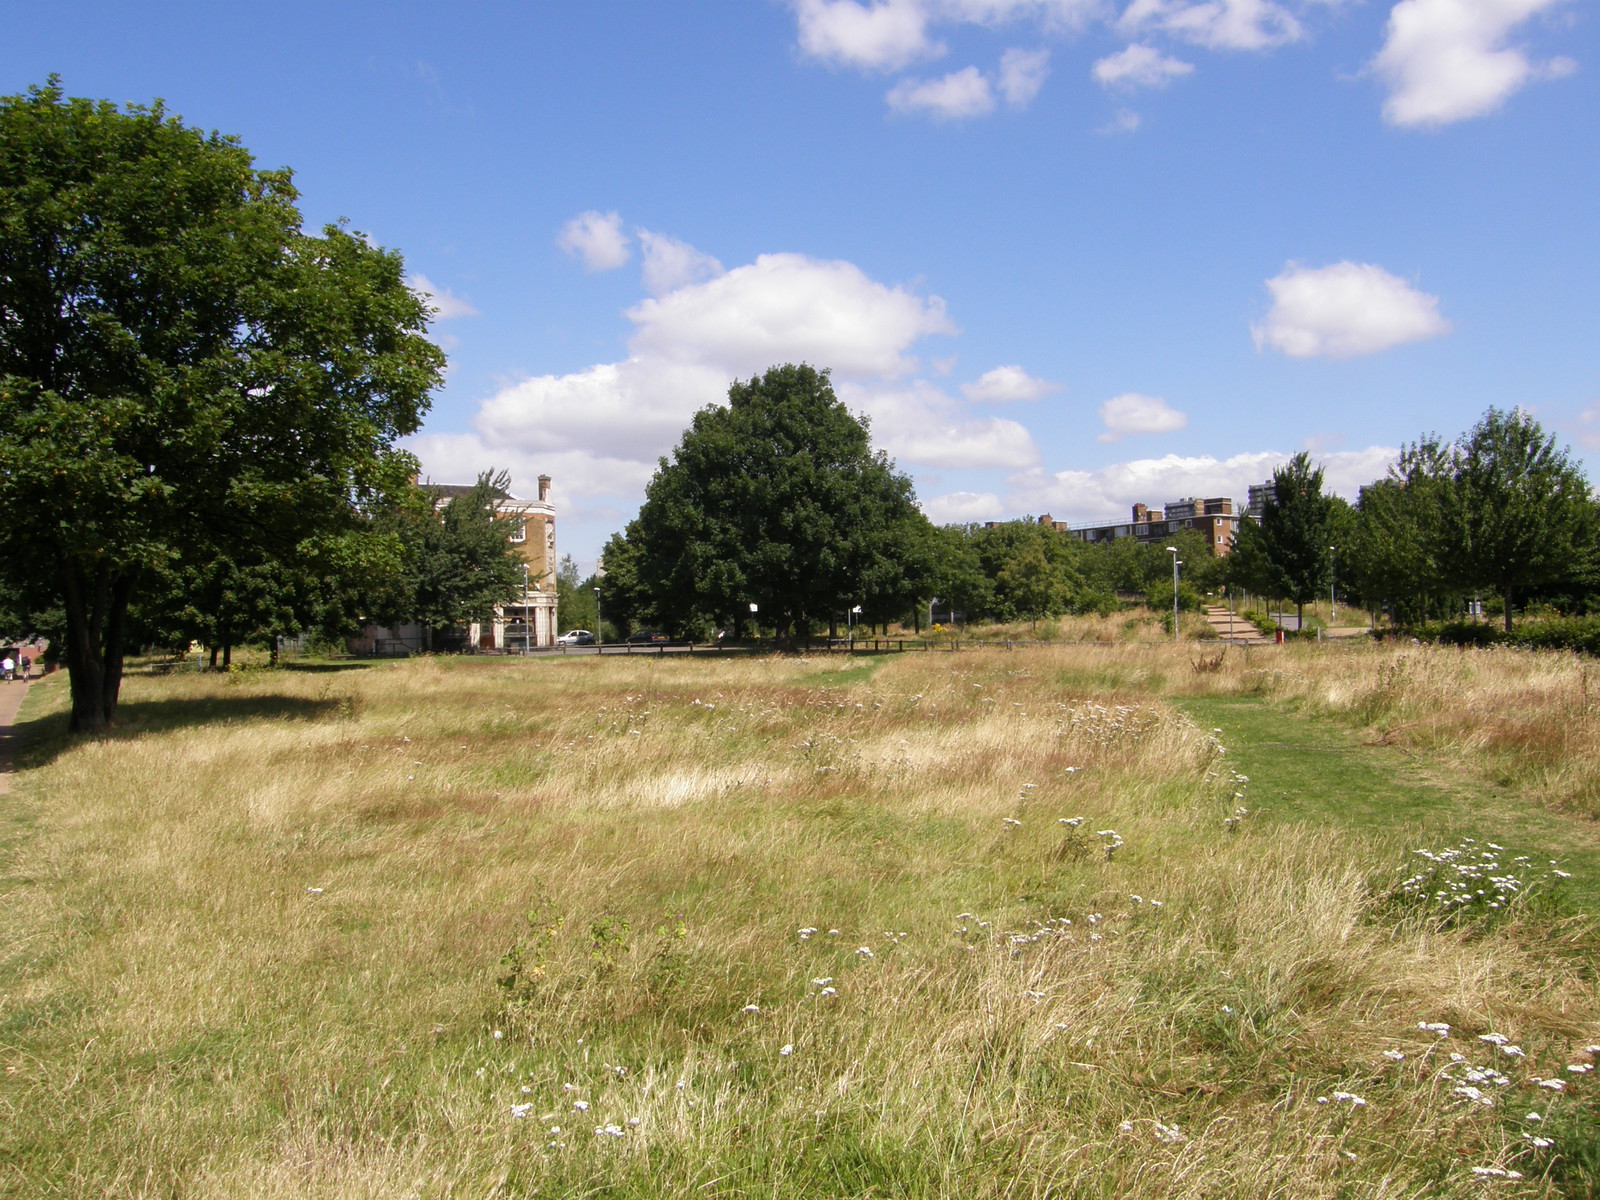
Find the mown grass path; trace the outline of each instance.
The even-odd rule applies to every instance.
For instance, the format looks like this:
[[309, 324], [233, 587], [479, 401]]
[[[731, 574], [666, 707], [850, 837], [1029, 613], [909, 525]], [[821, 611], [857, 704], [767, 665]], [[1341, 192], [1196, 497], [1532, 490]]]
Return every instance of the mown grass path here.
[[1555, 859], [1573, 875], [1567, 899], [1574, 907], [1600, 914], [1600, 828], [1593, 822], [1530, 802], [1515, 789], [1472, 779], [1447, 764], [1427, 761], [1328, 718], [1308, 716], [1287, 705], [1255, 697], [1186, 697], [1175, 702], [1205, 729], [1216, 729], [1233, 767], [1250, 778], [1246, 800], [1253, 822], [1335, 823], [1353, 828], [1413, 831], [1420, 845], [1435, 846], [1467, 837], [1496, 842], [1539, 859]]

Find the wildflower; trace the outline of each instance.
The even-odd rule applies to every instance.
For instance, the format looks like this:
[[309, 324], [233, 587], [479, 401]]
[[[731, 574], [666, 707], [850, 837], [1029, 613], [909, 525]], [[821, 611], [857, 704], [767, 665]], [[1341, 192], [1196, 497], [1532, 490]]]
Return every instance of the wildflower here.
[[686, 1080], [680, 1078], [675, 1085], [676, 1090], [684, 1090], [687, 1085]]
[[527, 1117], [533, 1106], [533, 1103], [519, 1103], [510, 1106], [510, 1115], [515, 1119], [523, 1119]]
[[819, 996], [833, 996], [837, 994], [835, 988], [828, 986], [830, 987], [825, 987], [819, 992]]
[[1453, 1052], [1449, 1055], [1451, 1063], [1458, 1063], [1466, 1061], [1466, 1056], [1462, 1054]]
[[1497, 1033], [1487, 1033], [1479, 1036], [1478, 1040], [1498, 1046], [1502, 1046], [1506, 1045], [1509, 1039]]
[[1585, 1047], [1583, 1052], [1593, 1056], [1600, 1056], [1600, 1045], [1590, 1045]]
[[841, 932], [837, 929], [830, 929], [826, 932], [828, 936], [838, 936]]
[[1125, 1120], [1119, 1124], [1119, 1131], [1125, 1133], [1132, 1132], [1134, 1127], [1131, 1121]]
[[1032, 999], [1036, 1001], [1044, 999], [1046, 995], [1046, 993], [1039, 991], [1028, 991], [1026, 994], [1028, 998]]
[[1552, 874], [1559, 878], [1566, 879], [1572, 878], [1572, 873], [1557, 869], [1552, 871]]
[[794, 1047], [792, 1043], [787, 1043], [780, 1048], [779, 1053], [780, 1057], [788, 1057], [792, 1055], [794, 1051]]
[[1542, 1115], [1536, 1111], [1531, 1111], [1526, 1115], [1525, 1120], [1529, 1122], [1538, 1123], [1543, 1121]]
[[1559, 1092], [1565, 1091], [1567, 1085], [1564, 1080], [1556, 1079], [1536, 1079], [1537, 1086], [1549, 1090]]
[[856, 957], [861, 958], [870, 959], [876, 957], [870, 947], [866, 946], [861, 946], [855, 951]]
[[1591, 1072], [1595, 1069], [1592, 1064], [1568, 1064], [1566, 1069], [1569, 1073], [1576, 1074], [1586, 1074]]
[[1022, 822], [1013, 818], [1007, 817], [1002, 819], [1004, 825], [1014, 828], [1021, 826]]
[[798, 935], [801, 940], [809, 940], [809, 938], [819, 931], [814, 927], [806, 927], [798, 930]]
[[1144, 901], [1143, 897], [1137, 894], [1130, 894], [1131, 901], [1135, 904], [1143, 904]]
[[1522, 1179], [1522, 1173], [1504, 1168], [1483, 1166], [1475, 1166], [1471, 1168], [1473, 1174], [1480, 1177], [1488, 1177], [1512, 1179]]
[[1501, 1053], [1508, 1057], [1517, 1058], [1526, 1057], [1525, 1053], [1520, 1046], [1512, 1045], [1504, 1045], [1499, 1047]]
[[588, 1101], [580, 1099], [573, 1102], [573, 1107], [576, 1111], [583, 1112], [588, 1110], [590, 1106]]
[[528, 1085], [522, 1085], [520, 1089], [521, 1094], [527, 1095], [532, 1093], [532, 1087]]
[[1335, 1091], [1332, 1095], [1332, 1100], [1336, 1103], [1349, 1103], [1353, 1109], [1367, 1106], [1367, 1101], [1358, 1095], [1349, 1092]]
[[619, 1126], [609, 1123], [603, 1126], [597, 1126], [595, 1132], [597, 1136], [607, 1136], [618, 1138], [624, 1136], [624, 1130]]
[[1076, 828], [1082, 824], [1085, 818], [1081, 817], [1058, 819], [1058, 823], [1068, 826], [1072, 828]]
[[1492, 1097], [1482, 1092], [1479, 1088], [1468, 1085], [1462, 1085], [1453, 1089], [1453, 1094], [1464, 1098], [1474, 1103], [1489, 1107], [1494, 1107], [1494, 1101]]
[[497, 1029], [493, 1031], [492, 1036], [495, 1040], [503, 1040], [504, 1036], [503, 1031]]
[[833, 982], [831, 977], [822, 977], [818, 978], [813, 978], [810, 982], [814, 985], [819, 987], [825, 987]]
[[549, 1133], [557, 1135], [561, 1134], [561, 1127], [558, 1125], [550, 1127]]
[[759, 1005], [752, 1003], [743, 1007], [740, 1011], [747, 1014], [758, 1014], [761, 1010]]
[[320, 887], [308, 887], [306, 890], [309, 895], [319, 895], [324, 894], [324, 889]]
[[576, 1085], [569, 1082], [562, 1084], [562, 1090], [568, 1092], [576, 1090]]
[[1397, 1062], [1402, 1061], [1405, 1057], [1404, 1053], [1398, 1050], [1391, 1049], [1383, 1052], [1383, 1057], [1391, 1061]]
[[1524, 1133], [1523, 1137], [1530, 1142], [1530, 1144], [1537, 1148], [1544, 1149], [1554, 1145], [1554, 1141], [1549, 1138]]
[[1155, 1125], [1155, 1133], [1158, 1139], [1166, 1144], [1178, 1144], [1187, 1140], [1180, 1130], [1176, 1125], [1165, 1125], [1157, 1121]]
[[628, 1119], [627, 1123], [629, 1127], [638, 1128], [642, 1123], [642, 1119], [636, 1116]]
[[1441, 1037], [1447, 1037], [1451, 1030], [1451, 1026], [1445, 1023], [1439, 1022], [1418, 1022], [1418, 1028], [1428, 1032], [1432, 1032]]

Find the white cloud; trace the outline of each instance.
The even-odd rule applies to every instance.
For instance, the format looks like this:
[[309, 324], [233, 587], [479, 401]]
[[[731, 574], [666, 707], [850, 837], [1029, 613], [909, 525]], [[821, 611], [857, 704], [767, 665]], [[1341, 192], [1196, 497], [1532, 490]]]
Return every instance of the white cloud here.
[[998, 87], [1007, 104], [1014, 108], [1024, 108], [1036, 97], [1049, 73], [1049, 51], [1042, 49], [1032, 51], [1013, 48], [1005, 51], [1001, 57], [998, 81]]
[[480, 313], [470, 302], [456, 295], [448, 289], [434, 284], [427, 276], [418, 273], [410, 276], [408, 282], [412, 290], [427, 299], [435, 320], [445, 320], [476, 316]]
[[1421, 292], [1377, 266], [1346, 261], [1323, 268], [1307, 268], [1291, 262], [1280, 275], [1265, 282], [1275, 301], [1262, 324], [1251, 326], [1256, 349], [1273, 349], [1292, 357], [1350, 357], [1370, 354], [1409, 342], [1429, 339], [1448, 333], [1452, 325], [1438, 314], [1438, 298]]
[[1118, 109], [1106, 125], [1097, 128], [1094, 132], [1105, 135], [1113, 135], [1130, 134], [1138, 130], [1141, 124], [1141, 118], [1138, 112], [1128, 109]]
[[557, 238], [557, 245], [562, 249], [582, 259], [587, 270], [593, 272], [618, 268], [628, 261], [631, 251], [629, 237], [622, 229], [620, 216], [615, 212], [603, 213], [592, 210], [583, 213], [566, 224]]
[[992, 493], [954, 492], [921, 500], [921, 508], [928, 519], [935, 524], [966, 524], [1001, 519], [1005, 510], [999, 497]]
[[1132, 436], [1175, 432], [1186, 427], [1188, 423], [1187, 415], [1173, 409], [1161, 398], [1132, 393], [1126, 393], [1113, 398], [1100, 407], [1098, 414], [1107, 430], [1096, 439], [1103, 443], [1114, 443], [1127, 436]]
[[956, 333], [942, 300], [877, 283], [849, 262], [815, 260], [799, 254], [768, 254], [712, 280], [639, 303], [626, 314], [638, 326], [630, 345], [636, 355], [654, 360], [706, 363], [737, 374], [748, 374], [783, 361], [807, 361], [847, 377], [896, 377], [913, 371], [917, 362], [905, 353], [912, 343], [928, 335]]
[[687, 285], [698, 283], [722, 275], [725, 271], [717, 259], [698, 250], [686, 242], [639, 228], [638, 233], [643, 259], [643, 281], [646, 289], [651, 295], [659, 296]]
[[962, 393], [969, 400], [982, 403], [1004, 403], [1018, 401], [1035, 401], [1050, 393], [1060, 390], [1060, 385], [1029, 376], [1019, 365], [1004, 365], [987, 371], [975, 381], [961, 386]]
[[[1249, 485], [1261, 482], [1292, 456], [1281, 451], [1246, 452], [1221, 460], [1208, 456], [1180, 456], [1175, 454], [1108, 465], [1095, 470], [1033, 471], [1013, 476], [1006, 500], [1009, 514], [1050, 512], [1055, 519], [1074, 522], [1127, 520], [1133, 503], [1146, 503], [1153, 508], [1184, 497], [1231, 497], [1243, 505]], [[1375, 446], [1362, 450], [1332, 453], [1315, 459], [1325, 472], [1324, 488], [1354, 501], [1361, 486], [1383, 477], [1398, 457], [1398, 448]]]
[[1176, 38], [1213, 49], [1259, 50], [1298, 40], [1304, 31], [1290, 12], [1269, 0], [1131, 0], [1118, 23], [1123, 30], [1133, 32], [1149, 28], [1158, 29]]
[[926, 8], [916, 0], [882, 0], [864, 5], [856, 0], [800, 0], [796, 5], [800, 48], [807, 54], [827, 61], [866, 69], [897, 70], [917, 60], [936, 57], [944, 52], [944, 47], [928, 37]]
[[[509, 383], [480, 404], [473, 435], [423, 435], [412, 444], [435, 478], [471, 478], [488, 463], [508, 466], [518, 475], [543, 472], [560, 477], [563, 494], [581, 503], [598, 496], [615, 496], [623, 509], [637, 503], [643, 485], [700, 408], [725, 401], [729, 383], [779, 363], [804, 361], [833, 369], [842, 396], [853, 381], [873, 381], [882, 394], [861, 393], [863, 406], [887, 414], [880, 445], [913, 461], [973, 462], [1013, 469], [1038, 461], [1029, 435], [1012, 422], [972, 421], [934, 387], [883, 386], [912, 372], [918, 364], [910, 349], [923, 337], [956, 333], [941, 300], [873, 281], [851, 263], [779, 253], [638, 303], [625, 314], [634, 326], [627, 357], [566, 374], [534, 376]], [[712, 260], [675, 239], [640, 231], [648, 276], [653, 252], [666, 267], [687, 263], [694, 273], [707, 271]], [[898, 428], [904, 421], [916, 426], [909, 435]]]
[[1040, 455], [1030, 432], [1018, 422], [996, 417], [972, 417], [963, 406], [931, 384], [917, 380], [906, 386], [888, 387], [843, 383], [837, 393], [854, 410], [863, 411], [871, 420], [874, 442], [899, 463], [946, 469], [1024, 469], [1037, 463]]
[[885, 97], [891, 109], [904, 113], [927, 113], [939, 119], [953, 120], [985, 115], [993, 112], [996, 106], [990, 82], [976, 67], [969, 66], [935, 80], [904, 79], [891, 88]]
[[1096, 61], [1092, 69], [1093, 76], [1102, 86], [1126, 88], [1159, 88], [1193, 71], [1193, 65], [1167, 55], [1143, 43], [1134, 43], [1119, 52]]
[[1388, 123], [1403, 126], [1438, 126], [1492, 112], [1530, 80], [1568, 75], [1576, 66], [1570, 59], [1558, 58], [1536, 65], [1522, 50], [1502, 44], [1518, 25], [1562, 0], [1401, 0], [1390, 14], [1385, 44], [1370, 65], [1390, 89], [1382, 110]]

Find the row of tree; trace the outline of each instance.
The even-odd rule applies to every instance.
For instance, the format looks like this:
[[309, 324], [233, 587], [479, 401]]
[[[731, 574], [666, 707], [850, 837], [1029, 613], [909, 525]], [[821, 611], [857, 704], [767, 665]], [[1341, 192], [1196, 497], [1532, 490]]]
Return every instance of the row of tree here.
[[1177, 600], [1195, 609], [1204, 595], [1244, 591], [1305, 606], [1337, 584], [1350, 601], [1386, 605], [1399, 620], [1458, 613], [1464, 596], [1498, 596], [1508, 625], [1517, 602], [1544, 597], [1576, 612], [1595, 605], [1600, 511], [1582, 471], [1527, 412], [1490, 410], [1475, 428], [1450, 443], [1432, 435], [1405, 449], [1390, 476], [1363, 489], [1356, 506], [1324, 491], [1323, 471], [1303, 452], [1275, 472], [1260, 522], [1243, 520], [1230, 555], [1213, 556], [1203, 535], [1186, 528], [1148, 545], [1127, 537], [1090, 544], [1030, 519], [986, 526], [932, 526], [917, 509], [909, 480], [870, 445], [868, 427], [836, 399], [825, 371], [788, 364], [730, 388], [728, 405], [704, 408], [653, 478], [638, 518], [606, 544], [603, 576], [581, 581], [569, 562], [561, 587], [563, 625], [590, 614], [598, 587], [607, 617], [619, 628], [653, 624], [695, 638], [721, 627], [740, 633], [758, 623], [781, 640], [839, 627], [853, 616], [866, 625], [902, 621], [917, 628], [941, 609], [969, 620], [1036, 621], [1070, 612], [1111, 612], [1133, 595], [1166, 612], [1173, 606], [1172, 559], [1184, 563]]

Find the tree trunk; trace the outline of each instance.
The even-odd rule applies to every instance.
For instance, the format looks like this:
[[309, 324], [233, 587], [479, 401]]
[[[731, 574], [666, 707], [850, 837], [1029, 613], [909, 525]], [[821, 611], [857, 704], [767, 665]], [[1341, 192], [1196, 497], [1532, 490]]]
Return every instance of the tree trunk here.
[[[58, 558], [66, 629], [65, 657], [69, 674], [71, 709], [69, 728], [72, 732], [103, 732], [112, 722], [121, 675], [121, 619], [131, 587], [120, 579], [114, 588], [109, 573], [102, 569], [90, 575], [63, 555]], [[120, 599], [123, 612], [116, 613], [114, 643], [105, 643], [108, 615]], [[107, 672], [107, 655], [113, 648], [117, 655], [113, 671]]]
[[1503, 590], [1504, 616], [1504, 630], [1508, 635], [1512, 632], [1513, 622], [1513, 589], [1508, 586]]
[[208, 667], [210, 671], [215, 671], [218, 666], [219, 649], [216, 645], [212, 645], [209, 649], [209, 660]]

